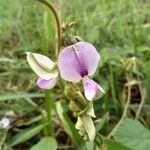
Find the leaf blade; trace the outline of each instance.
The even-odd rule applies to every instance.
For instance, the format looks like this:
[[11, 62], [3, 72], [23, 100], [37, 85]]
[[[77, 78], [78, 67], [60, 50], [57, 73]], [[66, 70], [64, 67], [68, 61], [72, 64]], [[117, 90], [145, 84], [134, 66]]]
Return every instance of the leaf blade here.
[[129, 147], [134, 149], [135, 150], [145, 150], [149, 149], [150, 145], [150, 134], [149, 130], [144, 127], [139, 121], [135, 120], [133, 120], [128, 118], [124, 120], [114, 135], [114, 138], [121, 143], [127, 145]]
[[51, 150], [49, 149], [53, 150], [56, 150], [57, 148], [57, 143], [55, 139], [56, 138], [50, 137], [45, 137], [41, 139], [38, 143], [33, 146], [30, 150], [43, 150], [41, 149], [47, 150]]

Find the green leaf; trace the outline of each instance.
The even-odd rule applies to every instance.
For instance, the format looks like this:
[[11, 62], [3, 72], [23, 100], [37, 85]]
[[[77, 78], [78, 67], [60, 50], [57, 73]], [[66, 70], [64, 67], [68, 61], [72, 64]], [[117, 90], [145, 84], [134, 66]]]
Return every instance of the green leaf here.
[[129, 148], [122, 144], [116, 141], [107, 139], [103, 139], [102, 150], [134, 150], [130, 148]]
[[78, 146], [76, 149], [77, 150], [86, 150], [86, 143], [85, 142], [79, 145]]
[[150, 147], [150, 134], [149, 130], [144, 127], [139, 121], [130, 119], [125, 119], [120, 126], [114, 135], [114, 138], [121, 143], [122, 143], [128, 146], [129, 147], [133, 148], [135, 150], [148, 150]]
[[19, 93], [9, 94], [9, 93], [6, 95], [1, 95], [0, 97], [0, 101], [11, 100], [15, 100], [25, 98], [35, 98], [44, 97], [44, 94], [40, 93]]
[[94, 142], [92, 141], [87, 141], [86, 144], [86, 150], [94, 150]]
[[78, 146], [76, 150], [94, 150], [95, 146], [93, 141], [88, 141], [86, 142], [85, 142]]
[[64, 111], [64, 103], [61, 102], [63, 101], [60, 101], [56, 102], [56, 109], [58, 113], [59, 117], [62, 122], [64, 126], [64, 128], [69, 135], [71, 137], [72, 137], [73, 140], [78, 144], [79, 144], [83, 143], [83, 139], [82, 138], [79, 134], [75, 128], [75, 126], [72, 122], [68, 117]]
[[28, 140], [40, 132], [43, 128], [43, 124], [30, 128], [28, 128], [20, 132], [11, 138], [8, 142], [9, 145], [14, 146], [24, 142], [24, 141]]
[[50, 137], [45, 137], [43, 138], [35, 145], [30, 149], [33, 150], [56, 150], [57, 148], [57, 143], [55, 139], [56, 138]]

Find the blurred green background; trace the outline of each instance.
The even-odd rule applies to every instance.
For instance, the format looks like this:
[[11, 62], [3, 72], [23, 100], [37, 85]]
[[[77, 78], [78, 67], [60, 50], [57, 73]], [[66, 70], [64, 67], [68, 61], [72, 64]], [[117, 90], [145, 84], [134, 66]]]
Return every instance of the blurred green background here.
[[[122, 96], [124, 84], [126, 84], [126, 73], [130, 72], [131, 81], [138, 80], [142, 81], [142, 88], [146, 89], [147, 93], [146, 102], [144, 106], [144, 111], [141, 115], [142, 122], [148, 127], [150, 127], [150, 103], [148, 98], [149, 96], [150, 86], [150, 6], [148, 0], [64, 0], [56, 1], [52, 0], [53, 4], [61, 15], [61, 21], [71, 22], [75, 21], [75, 23], [67, 33], [71, 36], [78, 36], [94, 45], [100, 53], [101, 57], [100, 67], [94, 77], [104, 88], [106, 92], [105, 96], [102, 96], [101, 100], [95, 102], [95, 107], [98, 117], [97, 119], [104, 114], [109, 111], [112, 117], [111, 123], [101, 131], [105, 135], [121, 116], [122, 109], [124, 105]], [[36, 87], [36, 76], [27, 64], [25, 52], [27, 51], [36, 52], [43, 54], [45, 49], [49, 49], [49, 55], [53, 60], [55, 59], [54, 52], [54, 34], [54, 21], [51, 13], [48, 14], [48, 22], [44, 22], [47, 9], [34, 0], [0, 0], [0, 116], [8, 115], [14, 122], [6, 141], [11, 141], [12, 146], [13, 136], [28, 127], [35, 125], [37, 122], [26, 124], [26, 121], [30, 121], [38, 117], [41, 114], [37, 110], [36, 104], [40, 105], [43, 110], [43, 91]], [[55, 131], [61, 134], [55, 135], [59, 145], [68, 145], [73, 147], [74, 145], [71, 139], [67, 136], [60, 123], [58, 117], [55, 118]], [[129, 115], [134, 116], [141, 98], [140, 89], [136, 83], [132, 88], [130, 112]], [[35, 139], [30, 141], [26, 140], [20, 145], [16, 144], [18, 149], [23, 149], [22, 145], [28, 149], [40, 139], [42, 133], [38, 133]], [[128, 69], [126, 67], [129, 60], [130, 62], [132, 57], [136, 58], [137, 67], [134, 71], [132, 67]], [[56, 87], [52, 94], [55, 101], [59, 100], [62, 92]], [[68, 141], [61, 141], [61, 137], [67, 137]], [[34, 105], [31, 100], [31, 98], [34, 102]]]

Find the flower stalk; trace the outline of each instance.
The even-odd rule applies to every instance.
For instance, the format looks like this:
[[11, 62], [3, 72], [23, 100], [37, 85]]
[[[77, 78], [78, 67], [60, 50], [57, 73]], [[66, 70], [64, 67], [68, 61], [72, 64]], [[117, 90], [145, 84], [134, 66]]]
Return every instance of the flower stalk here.
[[46, 132], [47, 130], [47, 135], [51, 136], [53, 133], [52, 118], [52, 112], [53, 106], [51, 98], [50, 92], [46, 90], [45, 93], [45, 100], [46, 104], [45, 104], [47, 115], [47, 120], [45, 120], [49, 123], [47, 125], [47, 129]]

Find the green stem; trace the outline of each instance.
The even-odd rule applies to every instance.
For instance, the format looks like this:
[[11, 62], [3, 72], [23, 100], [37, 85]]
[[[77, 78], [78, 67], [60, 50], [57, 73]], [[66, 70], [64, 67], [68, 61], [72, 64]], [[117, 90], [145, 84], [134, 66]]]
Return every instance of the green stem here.
[[49, 91], [45, 91], [45, 104], [47, 115], [47, 120], [48, 124], [47, 127], [47, 135], [50, 135], [51, 136], [53, 132], [52, 119], [52, 114], [51, 113], [53, 108], [54, 108], [52, 103], [51, 96]]
[[8, 128], [5, 132], [5, 130], [3, 131], [2, 132], [0, 128], [1, 135], [0, 133], [1, 138], [0, 143], [0, 150], [4, 148], [3, 146], [5, 142], [7, 136], [8, 130]]
[[53, 13], [56, 23], [57, 34], [56, 45], [55, 54], [57, 58], [59, 53], [59, 52], [61, 48], [61, 27], [59, 18], [57, 13], [55, 9], [50, 3], [45, 0], [37, 0], [49, 8], [52, 13]]
[[[57, 59], [59, 52], [61, 48], [61, 27], [59, 18], [57, 13], [55, 9], [50, 3], [45, 0], [36, 0], [42, 3], [43, 4], [48, 7], [54, 16], [56, 23], [56, 29], [57, 33], [56, 40], [56, 44], [55, 53]], [[47, 117], [46, 122], [48, 122], [47, 127], [46, 125], [47, 129], [44, 131], [48, 132], [44, 134], [46, 135], [50, 135], [51, 136], [53, 132], [52, 119], [52, 113], [51, 115], [52, 110], [54, 107], [55, 106], [52, 100], [51, 101], [51, 96], [49, 91], [45, 91], [45, 108], [46, 106]], [[44, 51], [45, 55], [48, 55], [48, 49], [47, 45], [48, 43], [47, 38], [45, 42], [45, 47], [46, 49]], [[46, 22], [45, 22], [46, 24], [48, 23]], [[47, 19], [46, 20], [47, 22]]]
[[100, 147], [103, 145], [103, 140], [100, 134], [98, 133], [97, 133], [94, 141], [97, 146]]
[[43, 135], [44, 133], [45, 137], [47, 137], [49, 133], [48, 134], [48, 129], [46, 125], [47, 121], [47, 119], [42, 113], [42, 122], [44, 126], [43, 131]]
[[117, 103], [116, 94], [115, 85], [114, 74], [113, 69], [111, 64], [109, 65], [110, 77], [110, 82], [111, 92], [113, 100], [116, 113], [117, 113]]

